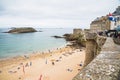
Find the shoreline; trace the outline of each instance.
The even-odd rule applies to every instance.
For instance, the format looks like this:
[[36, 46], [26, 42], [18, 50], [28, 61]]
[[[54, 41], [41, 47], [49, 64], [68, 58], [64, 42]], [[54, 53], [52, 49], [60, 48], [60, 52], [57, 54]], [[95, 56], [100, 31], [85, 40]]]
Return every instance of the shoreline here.
[[[84, 50], [84, 48], [82, 49], [81, 47], [81, 49], [77, 49], [73, 47], [68, 46], [64, 46], [66, 47], [58, 48], [53, 50], [49, 50], [43, 53], [38, 52], [36, 53], [31, 54], [28, 56], [24, 55], [24, 56], [15, 57], [8, 59], [4, 60], [0, 60], [0, 79], [9, 80], [8, 78], [11, 78], [11, 79], [16, 80], [20, 80], [18, 79], [20, 75], [20, 78], [22, 78], [22, 80], [25, 80], [26, 78], [30, 78], [30, 80], [35, 80], [34, 77], [35, 79], [38, 75], [38, 74], [37, 72], [35, 76], [31, 76], [34, 74], [30, 73], [26, 73], [28, 76], [28, 74], [32, 74], [32, 75], [27, 77], [25, 76], [24, 78], [23, 74], [24, 73], [18, 70], [15, 70], [15, 73], [9, 73], [9, 72], [14, 71], [15, 68], [21, 68], [21, 64], [25, 65], [24, 66], [29, 63], [32, 63], [33, 67], [32, 65], [30, 71], [32, 70], [33, 72], [38, 70], [35, 69], [39, 69], [41, 70], [43, 69], [38, 67], [37, 66], [41, 66], [37, 64], [40, 62], [43, 64], [40, 65], [46, 67], [45, 68], [46, 69], [41, 72], [45, 72], [43, 71], [47, 72], [45, 75], [49, 75], [49, 76], [54, 79], [45, 79], [48, 80], [56, 80], [53, 78], [56, 78], [52, 75], [57, 75], [54, 72], [50, 74], [47, 74], [48, 72], [50, 70], [46, 71], [47, 69], [48, 68], [53, 69], [50, 67], [56, 67], [56, 70], [60, 66], [62, 67], [62, 65], [66, 66], [70, 64], [66, 63], [67, 64], [63, 63], [68, 61], [69, 63], [69, 60], [72, 59], [72, 55], [71, 57], [72, 54], [74, 58], [75, 58], [74, 56], [79, 57], [81, 56], [77, 56], [80, 54], [77, 54], [77, 51], [81, 53], [81, 51], [80, 50], [84, 51], [83, 52], [84, 53], [85, 53]], [[55, 66], [54, 66], [52, 65], [51, 61], [52, 59], [54, 63], [55, 62]], [[13, 76], [11, 77], [11, 74], [14, 74], [18, 76], [14, 77]], [[81, 58], [83, 58], [82, 63], [83, 65], [84, 63], [84, 57], [86, 56], [82, 55], [85, 56]], [[76, 62], [72, 62], [72, 65], [75, 64], [77, 65]], [[57, 72], [61, 74], [61, 70]], [[49, 65], [47, 68], [46, 66], [46, 62], [48, 66]], [[74, 77], [76, 73], [77, 74], [75, 71], [74, 75]], [[68, 57], [71, 59], [68, 59], [66, 58]], [[7, 78], [4, 77], [7, 76], [9, 77]], [[56, 65], [59, 64], [57, 67]], [[79, 60], [79, 59], [80, 58], [76, 59]], [[62, 73], [63, 75], [64, 73], [64, 72]], [[70, 68], [69, 71], [71, 70]], [[60, 76], [59, 74], [58, 77]], [[60, 59], [61, 57], [61, 61]], [[64, 62], [62, 62], [63, 60]], [[37, 65], [35, 66], [33, 65]], [[37, 68], [35, 68], [36, 66]], [[67, 60], [64, 60], [65, 59]], [[80, 61], [79, 62], [80, 64]]]
[[[35, 56], [39, 56], [40, 55], [40, 57], [42, 58], [42, 56], [47, 56], [49, 54], [49, 51], [51, 51], [54, 52], [58, 50], [67, 47], [67, 44], [63, 45], [57, 48], [48, 49], [44, 51], [35, 51], [35, 52], [34, 51], [32, 53], [27, 53], [28, 54], [18, 55], [18, 56], [10, 56], [10, 57], [2, 58], [0, 59], [0, 64], [1, 64], [1, 62], [11, 61], [12, 60], [20, 59], [21, 60], [22, 59], [22, 60], [25, 60], [25, 55], [26, 57], [35, 57]], [[1, 66], [1, 65], [0, 66]]]
[[[46, 51], [34, 51], [36, 52], [33, 51], [32, 53], [22, 54], [24, 55], [13, 56], [7, 57], [2, 59], [1, 57], [0, 62], [0, 64], [5, 63], [3, 62], [8, 63], [7, 61], [13, 61], [13, 62], [17, 59], [21, 61], [21, 60], [25, 61], [25, 59], [26, 61], [25, 56], [28, 57], [33, 58], [37, 56], [40, 56], [38, 57], [43, 58], [43, 55], [45, 57], [46, 56], [50, 56], [49, 52], [50, 54], [49, 50], [50, 51], [53, 53], [58, 52], [62, 49], [63, 50], [68, 47], [69, 49], [71, 46], [67, 45], [71, 43], [69, 42], [67, 42], [67, 43], [59, 47], [45, 50]], [[75, 48], [75, 47], [72, 46], [72, 48], [76, 49]], [[0, 66], [1, 68], [1, 64]]]
[[69, 43], [70, 45], [70, 42], [66, 42], [66, 43], [56, 48], [57, 47], [53, 47], [51, 48], [45, 49], [42, 51], [37, 51], [39, 50], [35, 51], [31, 51], [26, 53], [24, 52], [20, 55], [21, 54], [14, 56], [15, 55], [9, 56], [7, 56], [3, 58], [0, 58], [0, 61], [8, 59], [8, 60], [14, 58], [20, 57], [26, 55], [28, 56], [32, 54], [41, 53], [43, 52], [46, 53], [50, 50], [54, 50], [53, 51], [57, 49], [58, 48], [63, 48], [67, 46]]

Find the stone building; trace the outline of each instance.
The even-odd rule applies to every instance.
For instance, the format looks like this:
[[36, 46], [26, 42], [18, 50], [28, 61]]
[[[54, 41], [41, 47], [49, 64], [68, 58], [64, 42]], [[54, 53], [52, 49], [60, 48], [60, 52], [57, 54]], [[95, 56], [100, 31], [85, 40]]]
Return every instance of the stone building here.
[[113, 14], [118, 15], [120, 15], [120, 6], [118, 6], [114, 12], [113, 13]]
[[96, 32], [97, 31], [109, 30], [110, 28], [110, 21], [108, 20], [108, 16], [103, 16], [99, 18], [98, 18], [91, 22], [90, 27], [91, 30]]
[[113, 12], [113, 16], [116, 18], [116, 22], [111, 22], [111, 29], [117, 27], [119, 24], [120, 26], [120, 6], [117, 7], [119, 8], [115, 8], [117, 9]]
[[111, 30], [115, 28], [119, 25], [120, 25], [120, 15], [114, 15], [112, 16], [118, 20], [116, 21], [110, 21], [110, 26], [111, 24], [110, 28]]
[[114, 29], [115, 28], [119, 25], [120, 25], [120, 7], [119, 5], [117, 9], [116, 7], [116, 9], [112, 14], [113, 19], [116, 19], [116, 21], [112, 20], [114, 21], [109, 20], [109, 16], [108, 15], [100, 17], [91, 22], [90, 27], [91, 30], [96, 32], [97, 31], [110, 30]]

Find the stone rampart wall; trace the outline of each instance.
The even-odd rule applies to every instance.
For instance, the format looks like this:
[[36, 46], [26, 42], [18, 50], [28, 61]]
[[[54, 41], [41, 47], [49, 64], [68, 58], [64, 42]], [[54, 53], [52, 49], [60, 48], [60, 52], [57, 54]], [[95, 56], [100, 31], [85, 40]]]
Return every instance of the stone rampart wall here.
[[[98, 55], [98, 53], [95, 54], [93, 51], [93, 55], [92, 52], [92, 50], [90, 51], [91, 53], [91, 55], [89, 54], [90, 57], [92, 55], [93, 57], [92, 56], [90, 60], [87, 64], [86, 62], [86, 66], [72, 79], [75, 80], [120, 80], [120, 46], [115, 44], [112, 38], [107, 38], [107, 39], [104, 45], [103, 46], [102, 48], [101, 46], [101, 50]], [[98, 46], [104, 44], [102, 43], [101, 42], [102, 39], [96, 39], [101, 41], [96, 41], [96, 43]], [[96, 47], [94, 46], [93, 42], [94, 41], [90, 42], [89, 43], [90, 48], [91, 47]], [[90, 46], [91, 43], [92, 44], [93, 44], [92, 46]], [[86, 55], [87, 57], [88, 52]], [[89, 41], [89, 39], [87, 40]], [[94, 48], [93, 50], [94, 51]]]

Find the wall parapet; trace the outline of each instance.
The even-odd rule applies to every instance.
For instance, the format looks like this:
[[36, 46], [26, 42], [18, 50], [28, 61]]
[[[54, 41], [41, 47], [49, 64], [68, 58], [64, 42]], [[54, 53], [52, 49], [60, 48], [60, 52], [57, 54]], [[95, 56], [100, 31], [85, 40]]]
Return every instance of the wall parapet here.
[[85, 67], [80, 71], [81, 72], [77, 74], [73, 79], [74, 80], [120, 80], [120, 46], [115, 44], [112, 38], [107, 38], [107, 39], [104, 45], [103, 46], [101, 51], [100, 54], [99, 54]]
[[102, 47], [106, 40], [106, 38], [102, 36], [97, 35], [99, 34], [87, 32], [85, 35], [86, 37], [86, 53], [85, 57], [86, 57], [84, 66], [88, 65], [100, 52]]

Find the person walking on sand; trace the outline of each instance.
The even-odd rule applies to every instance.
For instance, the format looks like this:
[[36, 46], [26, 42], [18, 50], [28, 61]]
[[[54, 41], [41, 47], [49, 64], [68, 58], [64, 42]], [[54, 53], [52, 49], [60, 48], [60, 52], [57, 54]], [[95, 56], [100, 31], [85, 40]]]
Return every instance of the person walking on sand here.
[[32, 62], [30, 62], [30, 66], [32, 66]]
[[29, 66], [27, 62], [25, 66], [26, 67], [28, 67]]
[[83, 63], [82, 60], [79, 66], [83, 66]]
[[39, 80], [42, 80], [42, 76], [41, 74]]
[[25, 69], [23, 64], [23, 72], [25, 75]]
[[53, 63], [52, 61], [52, 65], [55, 65], [54, 61]]
[[47, 58], [45, 62], [47, 65]]

